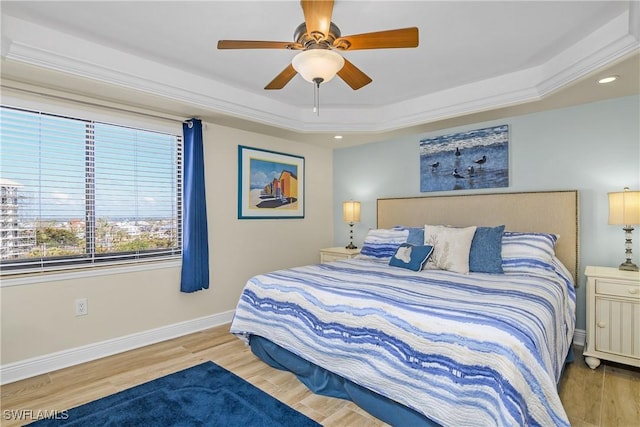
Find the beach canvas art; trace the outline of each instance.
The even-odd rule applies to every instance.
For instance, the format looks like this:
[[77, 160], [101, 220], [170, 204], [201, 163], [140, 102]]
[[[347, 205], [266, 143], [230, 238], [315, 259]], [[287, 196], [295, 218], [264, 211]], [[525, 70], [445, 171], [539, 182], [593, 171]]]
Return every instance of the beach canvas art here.
[[508, 152], [509, 136], [509, 129], [508, 124], [469, 131], [444, 135], [420, 140], [420, 192], [428, 192], [505, 187], [509, 187], [509, 156]]
[[239, 146], [239, 177], [238, 218], [242, 219], [287, 218], [304, 218], [304, 158], [299, 156], [242, 146]]

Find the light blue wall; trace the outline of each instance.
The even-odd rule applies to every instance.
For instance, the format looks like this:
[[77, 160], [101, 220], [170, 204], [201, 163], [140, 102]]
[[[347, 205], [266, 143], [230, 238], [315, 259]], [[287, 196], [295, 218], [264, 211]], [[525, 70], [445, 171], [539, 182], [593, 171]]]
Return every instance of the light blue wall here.
[[[621, 191], [624, 186], [640, 190], [640, 97], [632, 96], [573, 107], [479, 123], [362, 146], [334, 150], [334, 244], [343, 246], [348, 240], [348, 226], [342, 222], [341, 207], [343, 201], [353, 199], [362, 202], [362, 221], [354, 227], [354, 242], [360, 247], [368, 229], [376, 226], [376, 198], [392, 197], [461, 194], [457, 192], [420, 193], [418, 141], [426, 137], [502, 124], [510, 125], [510, 187], [486, 192], [578, 189], [580, 198], [580, 274], [577, 292], [578, 298], [577, 328], [585, 330], [585, 288], [584, 267], [588, 265], [616, 266], [624, 260], [624, 233], [620, 227], [608, 225], [608, 191]], [[634, 263], [640, 263], [640, 227], [634, 234]]]

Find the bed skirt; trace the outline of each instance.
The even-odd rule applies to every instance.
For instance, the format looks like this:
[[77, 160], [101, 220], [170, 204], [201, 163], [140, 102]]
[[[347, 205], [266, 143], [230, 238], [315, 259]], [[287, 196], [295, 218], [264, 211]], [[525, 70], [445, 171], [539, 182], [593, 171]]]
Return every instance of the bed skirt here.
[[[294, 373], [301, 382], [314, 393], [327, 396], [350, 400], [377, 418], [393, 426], [415, 426], [436, 427], [438, 424], [416, 411], [401, 404], [358, 385], [312, 363], [260, 336], [252, 335], [250, 339], [250, 346], [253, 353], [263, 361], [272, 367]], [[571, 346], [563, 368], [574, 361], [574, 353]]]
[[253, 353], [267, 364], [277, 369], [289, 371], [295, 374], [299, 380], [313, 392], [317, 394], [349, 400], [379, 419], [393, 426], [417, 426], [434, 427], [439, 425], [418, 412], [388, 398], [371, 391], [322, 368], [290, 352], [262, 337], [254, 335], [250, 337], [250, 346]]

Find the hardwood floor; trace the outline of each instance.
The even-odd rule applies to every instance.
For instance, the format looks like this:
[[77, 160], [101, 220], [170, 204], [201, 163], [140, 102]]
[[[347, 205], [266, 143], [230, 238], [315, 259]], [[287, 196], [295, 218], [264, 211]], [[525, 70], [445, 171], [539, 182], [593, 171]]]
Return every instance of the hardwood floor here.
[[[381, 421], [369, 415], [351, 402], [312, 394], [292, 374], [271, 368], [256, 358], [240, 340], [228, 333], [228, 324], [215, 328], [35, 377], [2, 386], [1, 391], [2, 426], [16, 426], [26, 424], [39, 415], [68, 409], [209, 360], [233, 372], [282, 401], [326, 426], [385, 426]], [[640, 369], [604, 364], [594, 371], [587, 367], [581, 356], [581, 348], [576, 348], [576, 361], [567, 368], [560, 385], [560, 395], [572, 425], [580, 427], [601, 426], [640, 426]]]

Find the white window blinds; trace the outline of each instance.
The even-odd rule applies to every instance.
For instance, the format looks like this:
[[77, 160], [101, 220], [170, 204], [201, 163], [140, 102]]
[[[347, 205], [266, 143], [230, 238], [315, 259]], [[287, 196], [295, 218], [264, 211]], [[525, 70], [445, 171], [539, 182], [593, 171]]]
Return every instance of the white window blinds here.
[[0, 219], [0, 263], [3, 273], [39, 269], [55, 269], [109, 262], [133, 262], [146, 259], [179, 255], [181, 246], [182, 142], [180, 136], [91, 121], [11, 108], [1, 107], [0, 188], [2, 192]]

